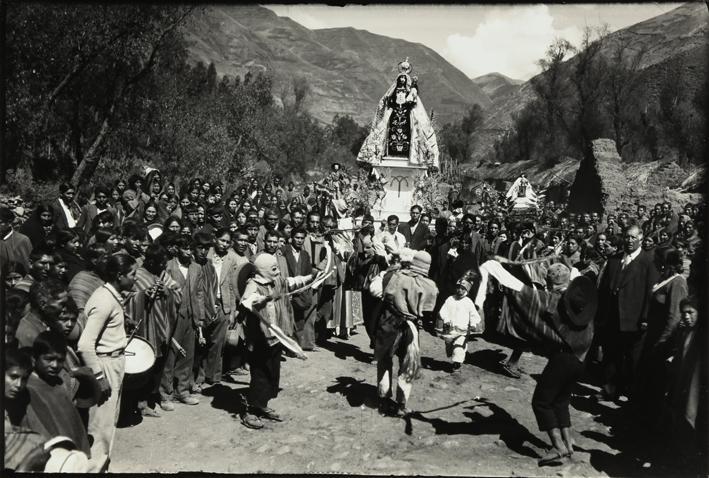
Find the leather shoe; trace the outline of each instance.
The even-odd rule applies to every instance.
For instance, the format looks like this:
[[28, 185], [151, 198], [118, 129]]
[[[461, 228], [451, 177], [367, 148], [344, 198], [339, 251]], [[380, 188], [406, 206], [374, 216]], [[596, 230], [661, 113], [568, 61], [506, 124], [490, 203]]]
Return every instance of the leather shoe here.
[[241, 421], [247, 428], [256, 429], [260, 429], [264, 427], [263, 423], [259, 417], [255, 415], [250, 413], [246, 413], [241, 416]]
[[273, 421], [280, 422], [284, 421], [282, 417], [276, 413], [272, 408], [266, 407], [258, 410], [254, 410], [255, 414], [259, 416]]

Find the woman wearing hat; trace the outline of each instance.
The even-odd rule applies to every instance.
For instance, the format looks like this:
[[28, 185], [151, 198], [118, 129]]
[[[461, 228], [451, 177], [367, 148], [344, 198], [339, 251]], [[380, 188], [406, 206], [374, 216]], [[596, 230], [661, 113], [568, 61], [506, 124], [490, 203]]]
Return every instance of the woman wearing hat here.
[[[542, 345], [547, 351], [549, 360], [538, 381], [532, 400], [532, 407], [540, 430], [548, 433], [552, 446], [549, 452], [539, 460], [539, 465], [558, 465], [572, 455], [574, 442], [571, 431], [569, 404], [572, 389], [584, 370], [584, 361], [593, 340], [593, 321], [597, 308], [598, 294], [595, 284], [585, 276], [580, 276], [570, 281], [571, 270], [563, 264], [551, 264], [547, 273], [548, 290], [541, 290], [525, 285], [506, 270], [496, 261], [488, 261], [480, 267], [484, 285], [490, 274], [505, 288], [514, 315], [515, 325], [529, 340]], [[480, 290], [484, 292], [487, 288], [481, 285]]]

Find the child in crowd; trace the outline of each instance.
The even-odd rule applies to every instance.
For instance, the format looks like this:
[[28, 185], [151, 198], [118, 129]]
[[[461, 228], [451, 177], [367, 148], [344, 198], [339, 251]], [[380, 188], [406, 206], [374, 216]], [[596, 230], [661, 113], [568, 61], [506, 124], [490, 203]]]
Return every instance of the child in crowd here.
[[452, 358], [452, 372], [459, 371], [466, 355], [467, 337], [469, 333], [479, 331], [482, 322], [473, 301], [467, 296], [472, 286], [471, 282], [463, 278], [456, 283], [456, 293], [448, 297], [439, 311], [441, 331], [441, 336], [445, 341], [447, 357]]

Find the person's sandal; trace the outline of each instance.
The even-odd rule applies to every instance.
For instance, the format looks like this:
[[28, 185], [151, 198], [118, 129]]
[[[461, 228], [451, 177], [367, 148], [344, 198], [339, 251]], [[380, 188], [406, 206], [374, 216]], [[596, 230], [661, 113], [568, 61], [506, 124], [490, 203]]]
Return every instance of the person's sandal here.
[[254, 429], [263, 429], [264, 425], [260, 418], [252, 413], [246, 413], [241, 416], [241, 421], [247, 428]]
[[503, 372], [507, 375], [512, 378], [519, 379], [521, 378], [521, 373], [517, 370], [515, 370], [509, 366], [510, 365], [506, 363], [502, 363], [501, 365]]

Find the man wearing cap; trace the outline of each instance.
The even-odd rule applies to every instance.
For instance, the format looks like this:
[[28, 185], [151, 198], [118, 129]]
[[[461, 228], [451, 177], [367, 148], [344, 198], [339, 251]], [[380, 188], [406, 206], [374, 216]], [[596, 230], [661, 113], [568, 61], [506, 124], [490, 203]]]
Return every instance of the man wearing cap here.
[[13, 229], [13, 223], [16, 215], [8, 208], [2, 207], [0, 210], [0, 268], [4, 269], [10, 262], [17, 262], [23, 264], [27, 270], [30, 266], [29, 257], [32, 250], [32, 244], [28, 237]]
[[[406, 249], [402, 251], [402, 261], [404, 265], [401, 269], [387, 272], [382, 281], [382, 292], [383, 310], [376, 323], [374, 356], [377, 361], [378, 403], [379, 413], [383, 415], [393, 414], [400, 417], [405, 416], [411, 412], [406, 406], [410, 396], [414, 379], [417, 378], [420, 366], [420, 354], [418, 332], [415, 322], [420, 320], [425, 313], [432, 312], [435, 306], [438, 290], [434, 282], [428, 278], [431, 260], [430, 255], [424, 251], [414, 251]], [[396, 355], [399, 359], [396, 405], [391, 403], [391, 397], [393, 374], [393, 359]]]
[[602, 308], [599, 315], [599, 326], [602, 331], [602, 344], [604, 348], [604, 385], [599, 399], [616, 399], [621, 391], [632, 390], [634, 375], [640, 355], [644, 333], [647, 326], [647, 316], [653, 285], [658, 282], [659, 274], [655, 265], [653, 252], [641, 250], [643, 234], [639, 226], [631, 226], [624, 232], [624, 252], [608, 258], [605, 268], [599, 283]]
[[593, 282], [585, 276], [579, 276], [570, 282], [571, 272], [565, 265], [558, 263], [550, 265], [547, 274], [547, 290], [541, 290], [526, 285], [502, 267], [499, 262], [490, 260], [480, 267], [482, 282], [477, 298], [483, 300], [488, 276], [492, 275], [504, 287], [511, 306], [515, 310], [514, 323], [516, 330], [528, 340], [543, 347], [547, 352], [549, 360], [538, 381], [532, 400], [532, 406], [540, 430], [548, 433], [552, 446], [549, 452], [539, 460], [539, 465], [560, 465], [573, 454], [574, 441], [572, 435], [569, 410], [569, 403], [572, 389], [584, 371], [584, 361], [592, 342], [594, 330], [593, 323], [598, 303], [598, 292]]

